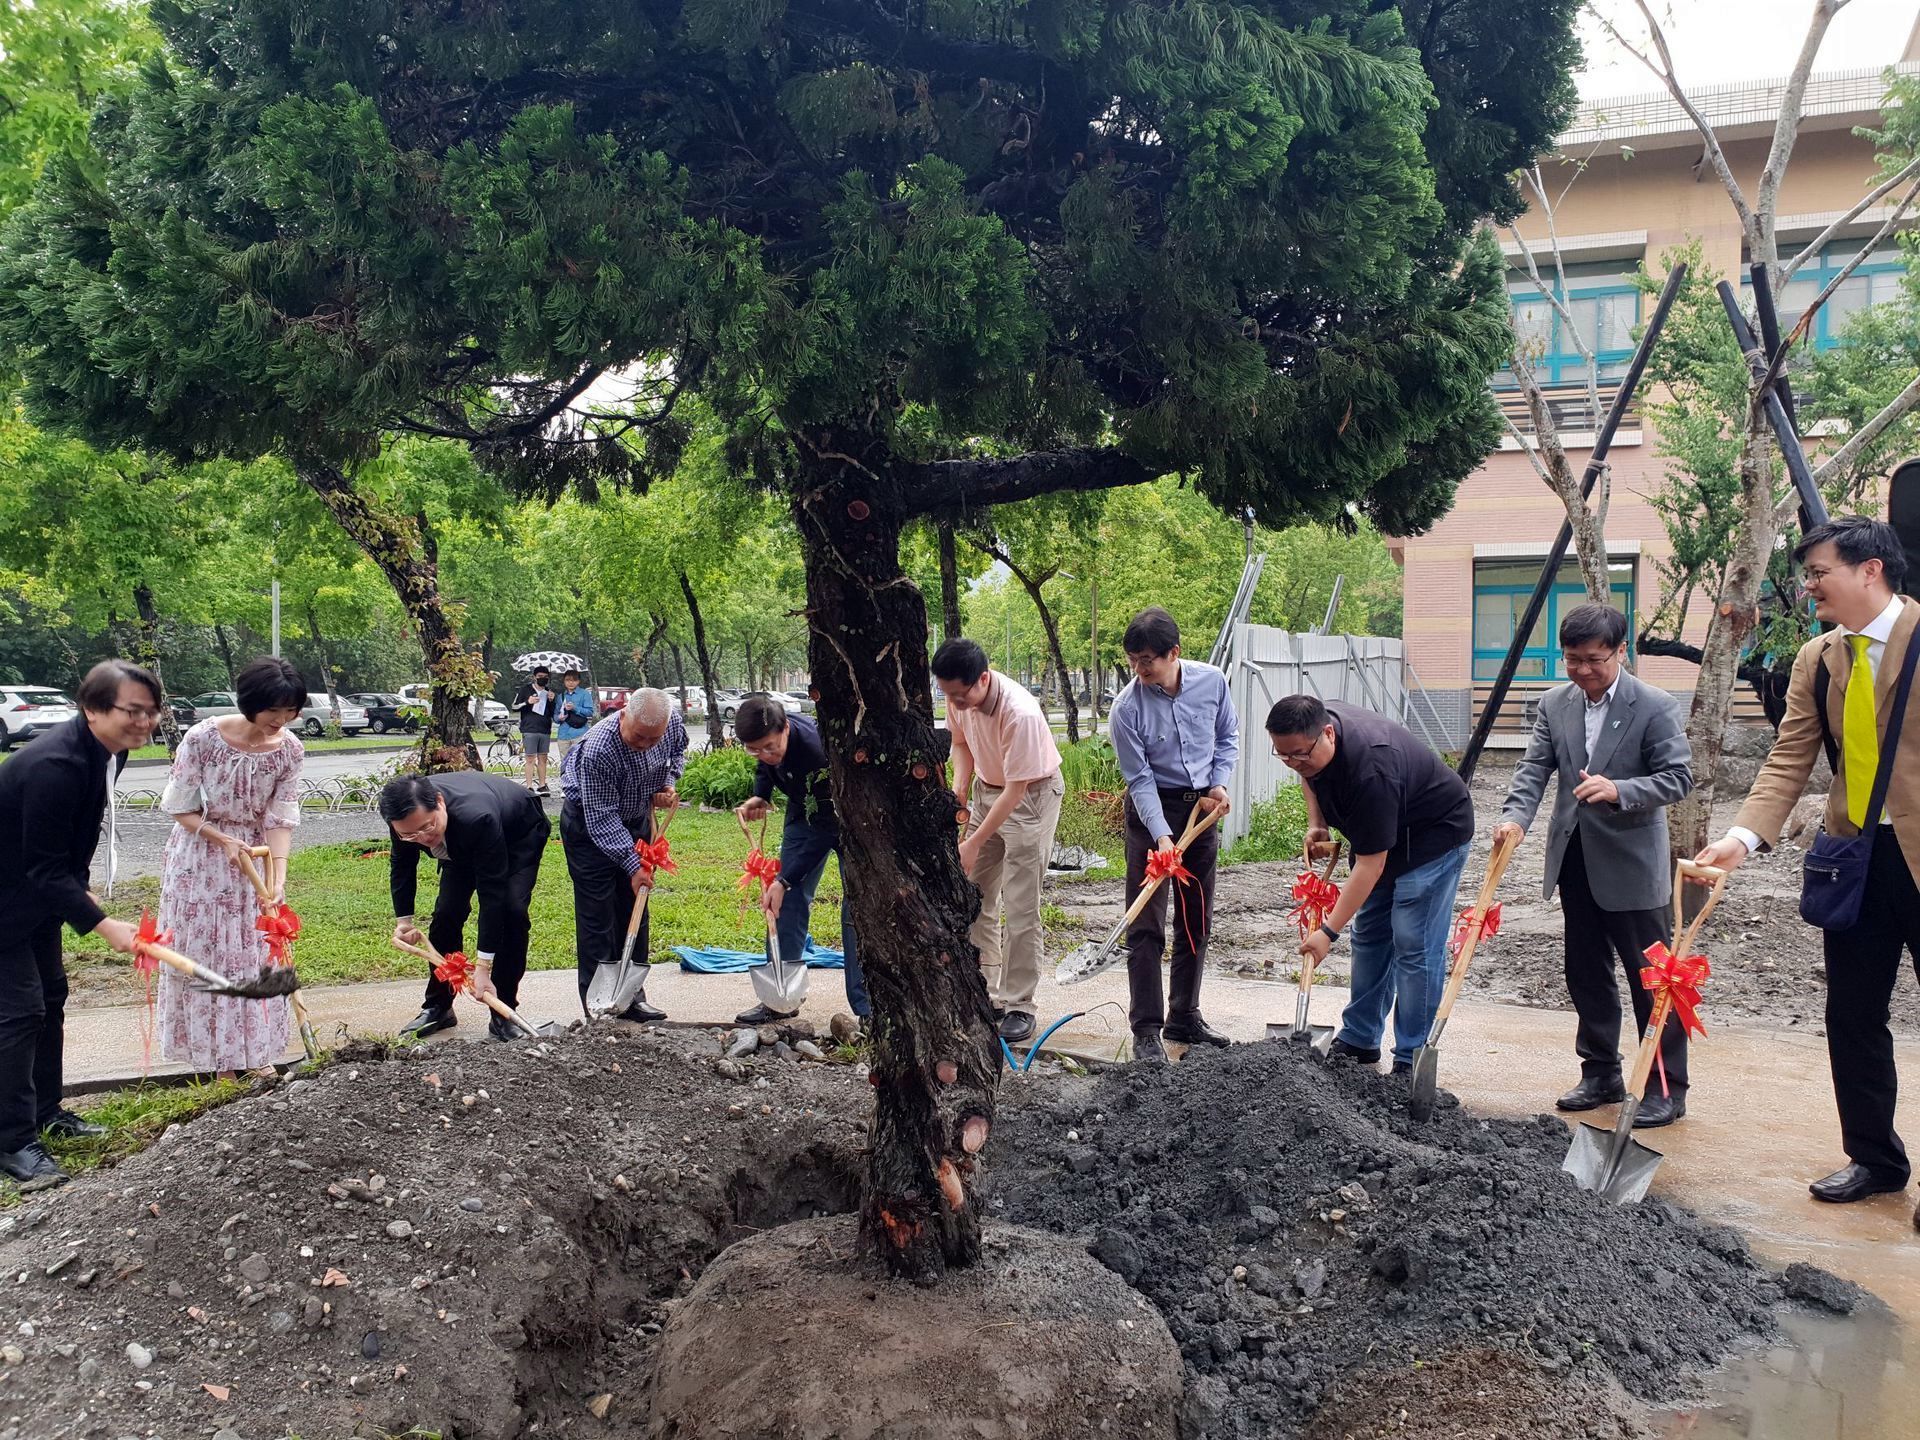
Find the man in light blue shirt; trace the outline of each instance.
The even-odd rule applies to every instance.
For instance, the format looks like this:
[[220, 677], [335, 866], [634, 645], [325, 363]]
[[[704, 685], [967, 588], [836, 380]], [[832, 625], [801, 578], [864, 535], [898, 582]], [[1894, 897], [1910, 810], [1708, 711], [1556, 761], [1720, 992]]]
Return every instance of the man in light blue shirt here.
[[[1128, 791], [1125, 807], [1127, 870], [1125, 898], [1129, 908], [1145, 883], [1151, 851], [1172, 851], [1193, 813], [1226, 812], [1230, 803], [1225, 787], [1238, 757], [1238, 720], [1223, 673], [1212, 665], [1181, 659], [1178, 625], [1164, 609], [1152, 606], [1133, 617], [1122, 640], [1135, 677], [1115, 700], [1110, 719], [1111, 742]], [[1205, 1024], [1198, 1005], [1211, 918], [1218, 839], [1217, 826], [1192, 842], [1183, 860], [1193, 879], [1167, 882], [1148, 902], [1127, 932], [1130, 1014], [1136, 1060], [1164, 1061], [1163, 1040], [1224, 1046], [1228, 1039]], [[1168, 893], [1174, 909], [1171, 981], [1164, 999], [1159, 972], [1166, 946]]]

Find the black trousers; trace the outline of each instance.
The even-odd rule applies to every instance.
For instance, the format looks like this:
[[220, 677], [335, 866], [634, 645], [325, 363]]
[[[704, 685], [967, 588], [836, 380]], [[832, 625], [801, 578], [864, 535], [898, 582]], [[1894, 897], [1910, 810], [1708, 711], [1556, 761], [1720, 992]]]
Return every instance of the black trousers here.
[[[1634, 1039], [1636, 1045], [1651, 1017], [1652, 1000], [1639, 978], [1646, 948], [1657, 941], [1671, 942], [1670, 907], [1642, 910], [1605, 910], [1596, 902], [1587, 875], [1577, 828], [1567, 848], [1559, 878], [1564, 924], [1565, 975], [1577, 1016], [1576, 1047], [1584, 1077], [1607, 1077], [1621, 1073], [1619, 1048], [1621, 1019], [1616, 964], [1625, 967], [1636, 1023]], [[1661, 1038], [1660, 1059], [1670, 1093], [1684, 1093], [1688, 1086], [1687, 1037], [1678, 1016], [1669, 1015]], [[1648, 1094], [1661, 1094], [1658, 1068], [1648, 1080]]]
[[[511, 1008], [518, 1008], [518, 987], [527, 967], [531, 925], [530, 906], [551, 825], [543, 822], [537, 832], [510, 854], [508, 883], [509, 913], [506, 934], [494, 957], [493, 978], [500, 1000]], [[470, 866], [441, 861], [438, 892], [427, 932], [432, 949], [443, 955], [454, 950], [464, 951], [464, 932], [477, 892], [477, 880]], [[453, 990], [433, 975], [430, 968], [423, 1005], [427, 1009], [444, 1009], [453, 1003]]]
[[40, 1130], [53, 1120], [62, 1103], [64, 1010], [69, 988], [61, 959], [60, 923], [47, 922], [23, 935], [10, 935], [0, 941], [0, 1153], [12, 1153], [36, 1139]]
[[1856, 924], [1845, 930], [1823, 932], [1827, 991], [1825, 1015], [1829, 1057], [1845, 1152], [1852, 1161], [1888, 1175], [1908, 1176], [1911, 1172], [1904, 1146], [1894, 1128], [1897, 1078], [1889, 1019], [1890, 998], [1899, 974], [1902, 948], [1920, 958], [1920, 891], [1891, 825], [1877, 826], [1863, 906]]
[[[629, 874], [599, 849], [587, 832], [582, 811], [576, 801], [566, 801], [561, 810], [561, 839], [574, 891], [578, 985], [584, 1014], [588, 989], [598, 965], [618, 961], [636, 900]], [[645, 964], [649, 953], [650, 914], [642, 917], [634, 952], [637, 963]], [[649, 812], [638, 839], [652, 839], [652, 816]]]
[[[1129, 927], [1125, 937], [1130, 990], [1129, 1024], [1132, 1029], [1158, 1027], [1170, 1020], [1178, 1024], [1196, 1017], [1211, 923], [1219, 831], [1214, 826], [1190, 845], [1183, 860], [1195, 881], [1165, 881]], [[1124, 808], [1126, 859], [1125, 902], [1130, 907], [1144, 885], [1147, 865], [1156, 837], [1148, 834], [1129, 798]], [[1206, 792], [1161, 790], [1159, 796], [1170, 833], [1178, 838], [1199, 798]], [[1168, 909], [1174, 909], [1171, 972], [1167, 994], [1163, 1002], [1161, 968], [1167, 945]]]

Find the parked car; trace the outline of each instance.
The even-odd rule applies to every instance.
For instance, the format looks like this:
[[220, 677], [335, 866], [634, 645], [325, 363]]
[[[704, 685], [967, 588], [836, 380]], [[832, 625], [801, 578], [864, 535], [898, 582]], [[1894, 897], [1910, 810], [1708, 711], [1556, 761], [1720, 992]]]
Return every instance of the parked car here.
[[424, 702], [410, 702], [396, 694], [366, 692], [343, 696], [344, 700], [365, 709], [368, 720], [368, 728], [373, 734], [382, 735], [392, 731], [400, 731], [409, 734], [417, 732], [426, 713]]
[[78, 712], [77, 707], [55, 688], [43, 686], [0, 686], [0, 750], [5, 750], [18, 741], [24, 741], [74, 717]]
[[778, 692], [781, 699], [787, 702], [788, 713], [814, 714], [816, 707], [810, 696], [798, 691]]
[[[308, 738], [321, 736], [332, 721], [332, 704], [325, 692], [310, 692], [296, 724]], [[364, 731], [369, 723], [366, 709], [350, 703], [343, 695], [340, 701], [340, 727], [344, 733], [352, 734]]]
[[196, 709], [189, 701], [177, 696], [169, 696], [167, 702], [172, 711], [177, 728], [183, 732], [196, 723], [198, 717]]
[[209, 692], [192, 697], [190, 706], [199, 718], [205, 718], [239, 714], [236, 695], [232, 692]]
[[598, 715], [602, 717], [615, 713], [623, 709], [631, 692], [631, 687], [621, 686], [603, 686], [599, 688]]

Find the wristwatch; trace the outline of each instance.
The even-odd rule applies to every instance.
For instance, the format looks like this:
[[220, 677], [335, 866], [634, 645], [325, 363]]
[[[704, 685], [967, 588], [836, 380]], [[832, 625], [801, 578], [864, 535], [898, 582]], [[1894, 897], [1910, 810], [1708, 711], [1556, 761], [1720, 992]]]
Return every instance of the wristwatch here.
[[1321, 932], [1325, 934], [1331, 943], [1339, 940], [1341, 936], [1341, 932], [1323, 922], [1320, 928]]

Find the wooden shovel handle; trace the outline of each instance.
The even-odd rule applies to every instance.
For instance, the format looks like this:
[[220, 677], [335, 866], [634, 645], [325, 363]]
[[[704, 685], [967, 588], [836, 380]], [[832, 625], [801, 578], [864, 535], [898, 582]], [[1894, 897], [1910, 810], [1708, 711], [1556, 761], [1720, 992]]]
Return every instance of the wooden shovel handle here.
[[225, 977], [182, 954], [165, 946], [150, 942], [139, 944], [138, 951], [150, 955], [179, 972], [189, 976], [217, 990], [225, 991], [232, 989], [232, 982]]
[[[1671, 953], [1678, 959], [1689, 955], [1699, 931], [1722, 897], [1729, 875], [1726, 870], [1683, 859], [1677, 861], [1673, 897], [1675, 932]], [[1671, 991], [1663, 991], [1656, 1000], [1638, 1050], [1627, 1088], [1636, 1099], [1643, 1097], [1672, 1005]], [[1679, 924], [1684, 892], [1681, 886], [1689, 880], [1712, 887], [1691, 923], [1682, 931]]]
[[271, 899], [271, 889], [254, 862], [254, 856], [251, 849], [243, 849], [238, 852], [237, 859], [242, 870], [256, 891], [258, 898], [264, 904]]
[[[513, 1008], [508, 1006], [495, 995], [476, 993], [470, 982], [460, 992], [479, 1000], [498, 1015], [519, 1027], [531, 1036], [537, 1034], [533, 1027], [523, 1020]], [[422, 959], [437, 967], [443, 958], [428, 941], [417, 947], [394, 939], [394, 948]]]
[[[1197, 804], [1173, 850], [1176, 855], [1184, 855], [1189, 846], [1220, 819], [1220, 811], [1217, 807], [1195, 821], [1199, 813]], [[1144, 883], [1134, 902], [1128, 907], [1120, 926], [1122, 934], [1139, 915], [1166, 877], [1162, 876]]]
[[1517, 849], [1520, 837], [1509, 832], [1493, 845], [1487, 870], [1475, 902], [1476, 923], [1469, 926], [1451, 968], [1434, 1023], [1435, 1030], [1447, 1019], [1462, 988], [1471, 960], [1484, 931], [1485, 919], [1505, 870]]

